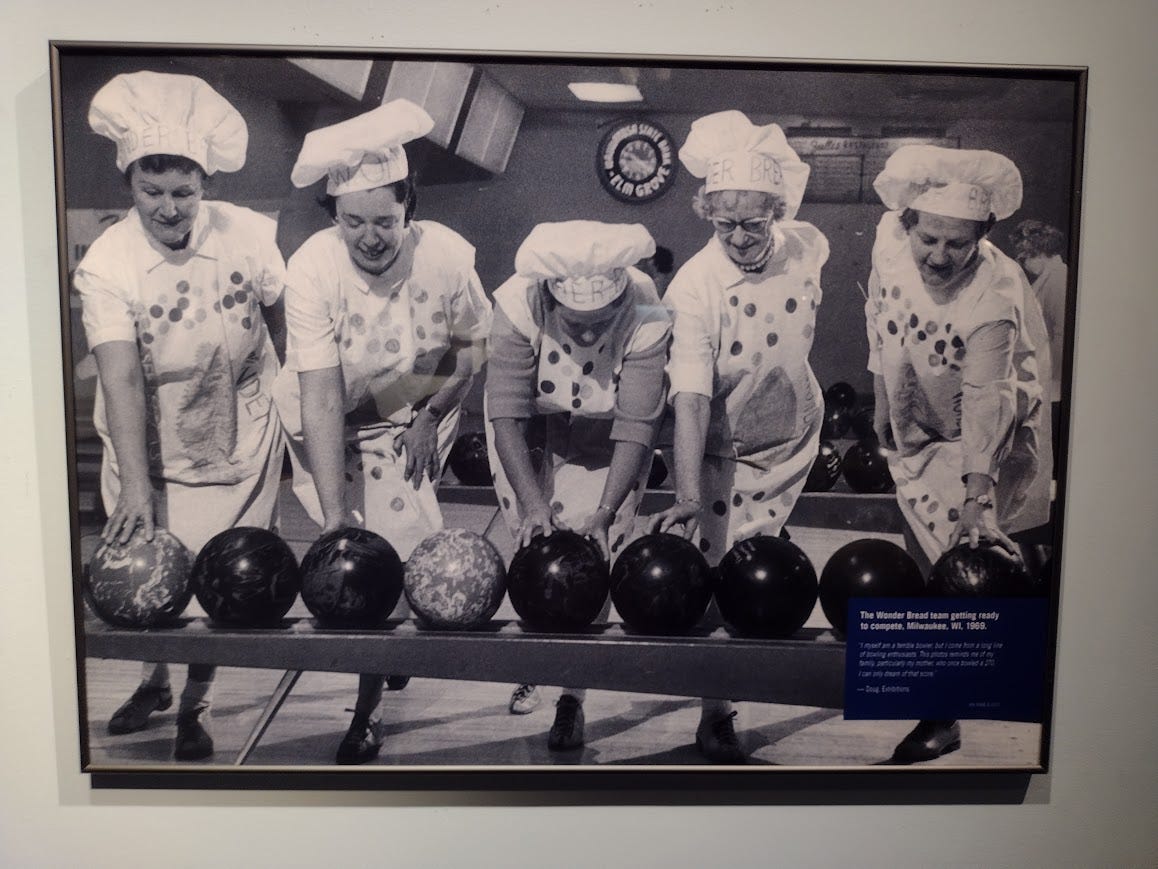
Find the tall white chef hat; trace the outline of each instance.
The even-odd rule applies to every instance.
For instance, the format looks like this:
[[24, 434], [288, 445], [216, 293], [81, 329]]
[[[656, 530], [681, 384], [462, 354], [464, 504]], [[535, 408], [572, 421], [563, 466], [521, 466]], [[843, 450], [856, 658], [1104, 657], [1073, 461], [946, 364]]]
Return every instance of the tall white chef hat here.
[[248, 133], [244, 119], [228, 101], [201, 79], [193, 76], [142, 71], [117, 75], [98, 91], [90, 105], [88, 120], [93, 131], [114, 141], [117, 146], [116, 166], [123, 172], [136, 160], [144, 156], [167, 154], [185, 157], [194, 161], [210, 175], [218, 171], [233, 172], [245, 164]]
[[786, 136], [776, 123], [757, 127], [741, 111], [729, 110], [705, 116], [694, 121], [687, 139], [679, 153], [680, 160], [693, 176], [704, 179], [705, 193], [720, 190], [751, 190], [777, 194], [786, 201], [786, 218], [795, 217], [802, 200], [810, 170], [788, 143]]
[[408, 161], [402, 145], [429, 134], [435, 122], [423, 108], [408, 100], [397, 99], [349, 120], [308, 133], [291, 174], [292, 183], [301, 189], [327, 176], [327, 194], [334, 196], [381, 187], [406, 178], [409, 171]]
[[625, 268], [655, 253], [655, 241], [642, 224], [615, 224], [578, 220], [537, 225], [518, 249], [515, 260], [516, 271], [520, 276], [545, 281], [554, 298], [568, 308], [579, 311], [597, 310], [613, 302], [625, 291], [628, 281]]
[[874, 188], [886, 206], [891, 209], [911, 208], [943, 216], [984, 222], [992, 213], [997, 220], [1009, 217], [1020, 207], [1022, 196], [1021, 174], [1014, 163], [1003, 155], [988, 150], [961, 150], [928, 145], [907, 145], [900, 148], [889, 157], [884, 168], [874, 181]]

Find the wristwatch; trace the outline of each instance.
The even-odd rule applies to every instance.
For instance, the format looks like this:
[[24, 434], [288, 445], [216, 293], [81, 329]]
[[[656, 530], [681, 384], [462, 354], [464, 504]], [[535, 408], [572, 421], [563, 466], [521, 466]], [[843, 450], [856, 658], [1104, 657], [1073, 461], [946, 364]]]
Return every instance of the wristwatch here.
[[437, 410], [429, 401], [425, 406], [425, 408], [436, 422], [440, 422], [445, 414], [445, 411]]
[[967, 497], [963, 503], [967, 504], [972, 501], [977, 503], [981, 507], [985, 509], [994, 508], [994, 503], [993, 499], [990, 495], [985, 494], [973, 497]]

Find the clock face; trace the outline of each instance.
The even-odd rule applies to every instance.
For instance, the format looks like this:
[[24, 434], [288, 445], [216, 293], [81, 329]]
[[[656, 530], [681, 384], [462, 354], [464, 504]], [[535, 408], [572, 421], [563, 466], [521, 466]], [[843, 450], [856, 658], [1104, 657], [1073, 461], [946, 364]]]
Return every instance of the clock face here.
[[597, 155], [597, 167], [601, 183], [612, 196], [624, 202], [639, 203], [651, 201], [667, 191], [674, 179], [676, 169], [673, 146], [667, 132], [657, 125], [644, 121], [617, 122], [602, 139]]

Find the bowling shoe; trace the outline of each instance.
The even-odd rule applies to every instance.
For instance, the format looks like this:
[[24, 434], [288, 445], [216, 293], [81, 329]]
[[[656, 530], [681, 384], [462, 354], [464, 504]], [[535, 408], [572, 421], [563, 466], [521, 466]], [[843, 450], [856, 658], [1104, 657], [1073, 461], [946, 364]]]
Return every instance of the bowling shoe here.
[[958, 721], [940, 721], [922, 720], [916, 726], [895, 748], [891, 762], [895, 764], [911, 764], [931, 760], [959, 749], [961, 744], [961, 731]]
[[541, 698], [535, 685], [519, 684], [512, 693], [509, 704], [509, 713], [520, 715], [532, 713], [541, 703]]
[[738, 765], [746, 763], [746, 756], [740, 746], [734, 727], [734, 722], [737, 712], [733, 711], [723, 717], [706, 720], [702, 719], [697, 729], [695, 744], [700, 753], [712, 763]]
[[548, 748], [553, 751], [565, 751], [581, 748], [584, 742], [584, 727], [585, 721], [582, 703], [572, 695], [563, 694], [557, 702], [555, 719], [549, 733]]
[[377, 716], [366, 718], [356, 714], [336, 753], [336, 763], [342, 765], [352, 765], [361, 764], [373, 759], [379, 754], [384, 735], [384, 724]]
[[107, 729], [110, 734], [121, 735], [137, 732], [145, 728], [150, 714], [154, 711], [164, 711], [172, 705], [172, 694], [169, 686], [158, 686], [140, 685], [131, 697], [115, 711], [108, 723]]
[[390, 691], [400, 691], [406, 688], [410, 680], [409, 676], [390, 675], [386, 679], [386, 688]]
[[177, 720], [177, 734], [174, 753], [175, 759], [184, 761], [205, 759], [214, 753], [214, 745], [211, 737], [199, 719], [202, 714], [208, 714], [207, 708], [199, 708], [178, 714]]

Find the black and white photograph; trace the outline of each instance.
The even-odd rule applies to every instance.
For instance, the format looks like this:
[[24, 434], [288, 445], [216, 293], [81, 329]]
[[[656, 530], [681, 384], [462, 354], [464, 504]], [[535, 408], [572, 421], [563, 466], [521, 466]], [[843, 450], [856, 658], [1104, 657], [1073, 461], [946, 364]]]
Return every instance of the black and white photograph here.
[[55, 42], [52, 85], [80, 750], [84, 772], [233, 771], [426, 772], [619, 772], [1036, 771], [1048, 770], [1066, 494], [1086, 105], [1085, 68], [724, 59]]

